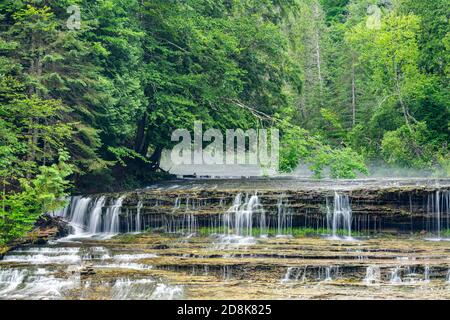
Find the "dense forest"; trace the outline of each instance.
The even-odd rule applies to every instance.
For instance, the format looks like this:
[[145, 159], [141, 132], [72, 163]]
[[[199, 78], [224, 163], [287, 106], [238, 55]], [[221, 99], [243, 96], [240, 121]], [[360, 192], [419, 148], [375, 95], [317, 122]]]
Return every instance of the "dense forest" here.
[[[448, 84], [450, 51], [449, 8], [447, 0], [125, 0], [3, 0], [0, 4], [0, 166], [1, 190], [0, 217], [0, 244], [9, 242], [30, 229], [38, 216], [61, 206], [69, 192], [95, 192], [134, 188], [165, 177], [167, 173], [159, 168], [162, 151], [172, 145], [170, 135], [176, 128], [192, 128], [194, 121], [201, 120], [207, 128], [279, 128], [281, 135], [280, 171], [290, 173], [303, 163], [313, 172], [315, 177], [348, 178], [372, 174], [386, 167], [390, 175], [400, 171], [439, 177], [450, 177], [450, 113]], [[78, 25], [71, 9], [74, 5], [80, 10]]]

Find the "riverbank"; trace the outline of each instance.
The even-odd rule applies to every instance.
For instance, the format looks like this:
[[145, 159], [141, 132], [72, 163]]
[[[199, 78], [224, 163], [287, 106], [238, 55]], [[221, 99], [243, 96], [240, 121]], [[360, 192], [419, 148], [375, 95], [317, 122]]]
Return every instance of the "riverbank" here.
[[70, 232], [70, 228], [68, 222], [60, 217], [55, 217], [48, 214], [44, 214], [35, 222], [33, 230], [27, 233], [24, 237], [15, 240], [3, 246], [0, 246], [0, 259], [11, 250], [15, 250], [22, 247], [32, 245], [42, 245], [46, 244], [51, 240], [55, 240], [59, 238], [67, 236]]
[[392, 237], [340, 239], [332, 239], [326, 236], [318, 237], [256, 237], [252, 238], [224, 237], [220, 235], [200, 236], [148, 232], [150, 233], [118, 235], [114, 237], [98, 236], [63, 239], [55, 243], [18, 249], [10, 252], [0, 264], [0, 299], [84, 299], [89, 300], [118, 299], [232, 299], [311, 299], [315, 300], [332, 299], [450, 299], [448, 252], [448, 242], [427, 241], [419, 237]]
[[[0, 299], [305, 299], [450, 299], [450, 267], [448, 256], [450, 213], [450, 184], [437, 180], [383, 181], [344, 181], [329, 183], [287, 179], [248, 179], [244, 180], [195, 180], [158, 184], [145, 189], [121, 193], [99, 194], [71, 197], [69, 207], [54, 214], [59, 218], [44, 219], [29, 236], [31, 242], [8, 252], [0, 263]], [[66, 220], [72, 230], [69, 236], [50, 241], [68, 233], [57, 233], [67, 229]]]

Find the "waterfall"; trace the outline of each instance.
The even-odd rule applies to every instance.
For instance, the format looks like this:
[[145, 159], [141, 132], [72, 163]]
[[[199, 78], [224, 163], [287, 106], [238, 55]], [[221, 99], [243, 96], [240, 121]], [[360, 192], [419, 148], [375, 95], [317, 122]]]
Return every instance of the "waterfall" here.
[[366, 270], [366, 275], [363, 281], [367, 284], [372, 284], [377, 283], [381, 281], [381, 271], [379, 266], [368, 266]]
[[240, 236], [249, 237], [253, 237], [253, 227], [254, 213], [259, 213], [258, 217], [259, 221], [260, 235], [267, 235], [267, 229], [265, 213], [257, 195], [252, 195], [249, 199], [248, 194], [244, 203], [242, 203], [242, 195], [240, 192], [235, 198], [232, 206], [223, 216], [223, 225], [225, 233], [230, 233], [231, 230], [234, 230], [235, 235]]
[[284, 195], [283, 195], [278, 199], [277, 208], [277, 236], [283, 236], [288, 235], [291, 233], [292, 227], [292, 215], [289, 211], [287, 203], [284, 200]]
[[225, 281], [229, 281], [232, 277], [232, 267], [230, 266], [223, 266], [221, 267], [222, 279]]
[[302, 283], [306, 282], [307, 269], [307, 265], [303, 267], [288, 267], [286, 273], [281, 281], [281, 283], [287, 283], [291, 281], [298, 281], [300, 278]]
[[351, 239], [352, 225], [352, 210], [351, 210], [349, 197], [346, 195], [340, 195], [339, 193], [335, 192], [333, 204], [333, 212], [330, 208], [327, 201], [327, 225], [332, 235], [332, 239], [339, 239], [338, 232], [342, 229], [347, 232], [347, 237]]
[[71, 225], [74, 229], [74, 234], [79, 234], [83, 232], [85, 227], [85, 221], [86, 213], [88, 212], [88, 208], [92, 200], [91, 198], [73, 197], [70, 207], [70, 210], [65, 212], [70, 216], [67, 217]]
[[286, 273], [281, 281], [283, 283], [289, 282], [293, 277], [294, 272], [296, 272], [298, 268], [292, 267], [288, 267]]
[[115, 282], [111, 289], [111, 298], [115, 300], [125, 300], [136, 299], [143, 300], [148, 299], [148, 292], [154, 284], [154, 280], [148, 279], [143, 279], [135, 280], [118, 278]]
[[185, 213], [187, 214], [184, 214], [182, 221], [181, 231], [186, 234], [188, 235], [192, 235], [196, 233], [198, 228], [198, 223], [197, 219], [194, 214], [189, 213]]
[[92, 210], [90, 216], [90, 220], [88, 226], [88, 231], [93, 234], [101, 232], [101, 228], [102, 210], [105, 204], [106, 199], [103, 195], [102, 197], [98, 198], [95, 202], [94, 208]]
[[400, 267], [396, 267], [392, 270], [391, 275], [390, 282], [393, 284], [397, 284], [402, 283], [402, 278], [401, 280], [400, 273], [401, 269]]
[[158, 284], [155, 289], [150, 298], [150, 299], [155, 300], [175, 300], [180, 299], [182, 298], [184, 293], [183, 291], [183, 287], [178, 285], [176, 286], [172, 286], [164, 284]]
[[179, 209], [181, 205], [181, 202], [178, 196], [175, 200], [174, 207], [174, 209]]
[[13, 291], [22, 284], [27, 274], [27, 270], [7, 269], [0, 269], [0, 297], [6, 297], [9, 293]]
[[110, 234], [114, 234], [119, 233], [119, 216], [121, 212], [122, 202], [123, 204], [124, 197], [122, 196], [114, 201], [113, 205], [106, 210], [105, 221], [103, 232], [109, 233]]
[[428, 283], [430, 280], [430, 268], [427, 264], [427, 266], [425, 266], [424, 271], [424, 281]]
[[124, 197], [124, 196], [117, 198], [119, 199], [112, 200], [112, 205], [108, 207], [106, 205], [108, 201], [106, 197], [102, 196], [97, 198], [83, 197], [78, 196], [73, 197], [68, 208], [60, 211], [59, 215], [66, 219], [69, 222], [73, 229], [72, 236], [77, 236], [103, 233], [114, 234], [119, 233], [119, 217]]
[[[327, 282], [333, 281], [333, 276], [335, 279], [338, 278], [340, 269], [339, 266], [327, 266], [325, 269], [325, 274], [324, 281]], [[321, 274], [321, 269], [319, 269], [319, 275], [318, 279], [320, 280], [322, 279]]]
[[250, 200], [243, 205], [236, 211], [234, 213], [235, 224], [234, 227], [236, 234], [240, 236], [252, 236], [253, 226], [253, 205], [259, 199], [253, 195]]
[[432, 219], [432, 225], [430, 231], [436, 235], [436, 240], [442, 240], [442, 230], [443, 226], [448, 230], [450, 226], [449, 224], [450, 216], [450, 191], [446, 191], [438, 191], [428, 196], [427, 210], [428, 214]]
[[136, 210], [137, 214], [136, 212], [135, 228], [135, 232], [140, 232], [142, 231], [141, 222], [141, 211], [143, 207], [143, 203], [141, 199], [139, 199]]

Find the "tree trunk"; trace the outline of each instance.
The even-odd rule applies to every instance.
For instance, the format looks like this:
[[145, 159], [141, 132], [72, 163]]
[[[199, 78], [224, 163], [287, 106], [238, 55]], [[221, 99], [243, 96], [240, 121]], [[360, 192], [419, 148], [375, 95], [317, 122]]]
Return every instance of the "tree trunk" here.
[[153, 169], [157, 169], [160, 168], [160, 163], [162, 152], [164, 148], [160, 145], [156, 147], [155, 150], [149, 159], [152, 163], [152, 167]]
[[138, 124], [137, 133], [136, 131], [135, 147], [135, 151], [144, 156], [146, 156], [146, 150], [144, 150], [145, 140], [148, 115], [147, 110], [143, 115], [141, 119]]

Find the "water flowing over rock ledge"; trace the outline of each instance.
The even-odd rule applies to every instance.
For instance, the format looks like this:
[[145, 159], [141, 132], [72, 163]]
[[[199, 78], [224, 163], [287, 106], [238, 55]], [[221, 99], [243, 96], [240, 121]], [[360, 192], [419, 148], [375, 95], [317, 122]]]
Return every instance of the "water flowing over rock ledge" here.
[[41, 245], [30, 245], [8, 252], [0, 263], [0, 299], [262, 299], [310, 299], [351, 298], [366, 299], [411, 298], [450, 299], [450, 262], [449, 258], [450, 186], [442, 181], [396, 181], [318, 182], [280, 179], [272, 180], [256, 179], [252, 180], [238, 180], [177, 181], [130, 192], [71, 197], [69, 206], [54, 215], [67, 221], [72, 229], [69, 236]]
[[[334, 218], [330, 216], [336, 204], [336, 198], [341, 197], [348, 202], [350, 217], [338, 218], [338, 227], [348, 228], [345, 224], [345, 219], [349, 219], [350, 229], [359, 232], [439, 232], [448, 227], [450, 206], [450, 180], [408, 179], [333, 181], [317, 181], [282, 178], [278, 179], [210, 180], [190, 180], [174, 181], [131, 192], [74, 197], [68, 209], [61, 214], [77, 224], [87, 226], [89, 232], [132, 232], [143, 231], [151, 228], [174, 232], [182, 230], [195, 233], [199, 227], [223, 228], [227, 220], [240, 218], [225, 216], [233, 206], [241, 206], [241, 210], [247, 220], [242, 226], [246, 227], [277, 228], [307, 227], [318, 228], [330, 228]], [[254, 195], [258, 198], [254, 208], [246, 208]], [[241, 203], [235, 204], [237, 196], [241, 198]], [[233, 227], [238, 227], [236, 221], [232, 221]], [[255, 210], [249, 214], [243, 211]]]

